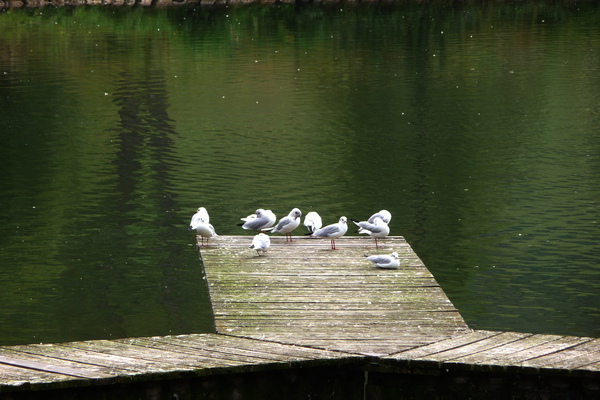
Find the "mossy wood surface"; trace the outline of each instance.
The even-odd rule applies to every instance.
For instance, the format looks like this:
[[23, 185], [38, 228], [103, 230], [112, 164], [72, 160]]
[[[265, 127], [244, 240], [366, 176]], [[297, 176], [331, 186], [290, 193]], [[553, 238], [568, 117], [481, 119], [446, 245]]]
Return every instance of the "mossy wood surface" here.
[[[402, 236], [379, 240], [379, 248], [375, 248], [374, 240], [368, 237], [342, 237], [336, 241], [337, 250], [332, 250], [328, 239], [295, 237], [293, 242], [286, 242], [284, 237], [273, 235], [268, 253], [259, 255], [250, 247], [252, 236], [227, 236], [211, 238], [208, 246], [201, 247], [201, 253], [208, 282], [217, 331], [226, 334], [368, 355], [383, 355], [445, 339], [470, 330], [432, 275]], [[398, 270], [377, 269], [364, 255], [389, 254], [394, 251], [399, 253], [401, 266]]]

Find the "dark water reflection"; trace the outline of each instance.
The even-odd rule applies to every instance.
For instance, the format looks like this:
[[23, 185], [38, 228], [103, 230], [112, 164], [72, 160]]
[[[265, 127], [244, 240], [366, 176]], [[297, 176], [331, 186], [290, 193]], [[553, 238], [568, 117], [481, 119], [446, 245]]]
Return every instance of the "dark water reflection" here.
[[319, 211], [328, 224], [342, 215], [360, 219], [383, 207], [393, 212], [392, 234], [406, 236], [473, 328], [599, 336], [600, 308], [599, 250], [600, 96], [600, 10], [594, 2], [573, 4], [535, 2], [526, 4], [401, 4], [394, 6], [282, 6], [202, 8], [49, 8], [0, 12], [0, 170], [3, 184], [0, 193], [0, 344], [213, 331], [212, 316], [193, 238], [185, 229], [192, 212], [203, 204], [219, 234], [245, 234], [234, 224], [261, 205], [283, 215], [293, 207]]

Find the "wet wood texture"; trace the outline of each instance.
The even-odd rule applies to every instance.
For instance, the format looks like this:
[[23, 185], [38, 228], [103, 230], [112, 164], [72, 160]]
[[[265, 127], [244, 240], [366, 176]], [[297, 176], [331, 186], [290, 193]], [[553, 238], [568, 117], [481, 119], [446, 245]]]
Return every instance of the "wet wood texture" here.
[[598, 377], [600, 370], [600, 339], [595, 338], [491, 331], [474, 331], [470, 333], [421, 347], [403, 351], [385, 358], [401, 361], [413, 366], [425, 366], [433, 364], [441, 368], [448, 368], [487, 372], [535, 373], [545, 372], [550, 374], [578, 376]]
[[[295, 237], [293, 242], [286, 242], [284, 237], [272, 235], [270, 250], [263, 256], [249, 248], [252, 236], [221, 237], [211, 238], [210, 246], [202, 248], [201, 253], [208, 282], [217, 331], [233, 335], [367, 355], [381, 355], [438, 341], [470, 330], [432, 275], [402, 236], [379, 240], [379, 248], [375, 248], [374, 240], [368, 237], [343, 237], [336, 241], [337, 250], [332, 250], [328, 239]], [[401, 268], [394, 270], [378, 269], [364, 255], [389, 254], [394, 251], [400, 255]]]
[[74, 342], [55, 344], [40, 344], [0, 347], [0, 394], [17, 390], [65, 389], [117, 383], [186, 378], [216, 374], [254, 372], [274, 369], [334, 365], [341, 365], [361, 358], [357, 356], [321, 350], [214, 334], [188, 335]]

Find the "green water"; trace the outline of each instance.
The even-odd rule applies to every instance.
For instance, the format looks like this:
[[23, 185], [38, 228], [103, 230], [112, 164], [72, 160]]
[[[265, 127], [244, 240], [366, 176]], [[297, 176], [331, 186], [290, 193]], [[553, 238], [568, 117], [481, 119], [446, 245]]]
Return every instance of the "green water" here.
[[0, 344], [8, 344], [204, 332], [214, 330], [204, 277], [192, 234], [185, 229], [196, 207], [205, 206], [219, 235], [247, 234], [235, 223], [261, 206], [283, 216], [296, 206], [305, 213], [316, 209], [328, 224], [344, 215], [362, 220], [382, 208], [392, 211], [391, 235], [405, 235], [472, 328], [594, 336], [600, 336], [600, 208], [600, 7], [593, 2], [551, 2], [535, 1], [453, 5], [443, 1], [428, 4], [291, 6], [70, 7], [2, 10], [0, 16]]

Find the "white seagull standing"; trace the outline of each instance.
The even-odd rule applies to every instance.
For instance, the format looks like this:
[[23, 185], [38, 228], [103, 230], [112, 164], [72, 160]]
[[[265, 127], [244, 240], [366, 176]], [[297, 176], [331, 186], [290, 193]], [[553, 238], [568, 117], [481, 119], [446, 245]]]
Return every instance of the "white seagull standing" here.
[[299, 226], [302, 214], [298, 208], [293, 208], [287, 216], [279, 220], [278, 224], [270, 231], [273, 233], [278, 233], [285, 234], [286, 238], [286, 242], [292, 242], [292, 236], [291, 232]]
[[335, 250], [335, 239], [336, 239], [344, 235], [347, 231], [347, 219], [345, 216], [341, 216], [338, 223], [328, 225], [322, 228], [317, 230], [310, 235], [313, 237], [323, 237], [331, 239], [331, 248]]
[[379, 217], [375, 217], [372, 223], [365, 221], [360, 221], [352, 220], [359, 228], [357, 232], [360, 234], [369, 234], [373, 239], [374, 237], [376, 247], [378, 247], [378, 243], [377, 238], [385, 237], [389, 235], [390, 229], [387, 223], [383, 219]]
[[305, 217], [304, 222], [304, 226], [306, 226], [309, 232], [312, 233], [321, 228], [322, 226], [322, 220], [320, 216], [317, 212], [313, 211], [310, 211]]
[[378, 255], [368, 256], [366, 259], [373, 263], [376, 267], [386, 269], [396, 269], [400, 267], [399, 257], [397, 252], [394, 252], [389, 255]]
[[189, 231], [190, 230], [196, 229], [194, 227], [200, 219], [203, 219], [206, 223], [210, 223], [210, 218], [208, 213], [205, 207], [199, 207], [193, 216], [192, 216], [189, 227]]
[[262, 249], [263, 254], [267, 252], [267, 251], [270, 246], [270, 237], [262, 232], [254, 236], [252, 243], [250, 247], [251, 248], [256, 250], [258, 255], [260, 256], [260, 252]]
[[237, 224], [242, 227], [247, 230], [257, 230], [261, 231], [274, 225], [276, 218], [275, 214], [271, 210], [257, 209], [255, 214], [242, 219], [245, 223]]
[[191, 230], [196, 230], [197, 234], [201, 236], [201, 246], [205, 246], [204, 242], [204, 238], [206, 238], [206, 246], [208, 246], [209, 237], [218, 236], [213, 226], [209, 222], [210, 218], [207, 211], [204, 207], [200, 207], [194, 215], [191, 220], [189, 228]]
[[386, 210], [381, 210], [378, 212], [373, 214], [368, 220], [369, 223], [374, 223], [374, 219], [378, 217], [382, 219], [386, 224], [389, 224], [392, 218], [392, 216], [390, 212]]

